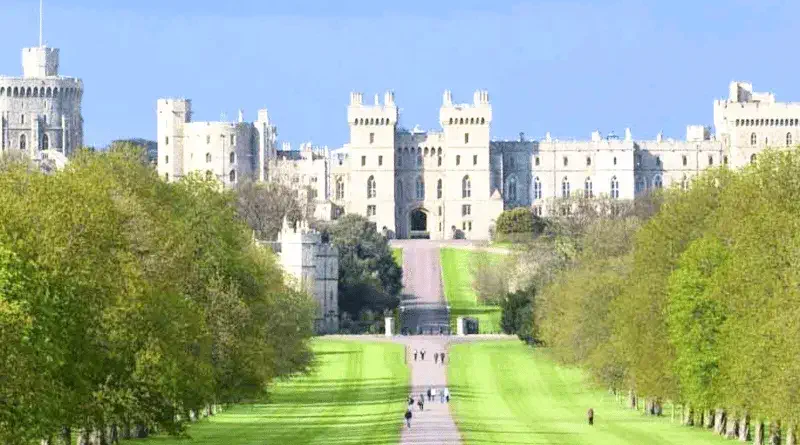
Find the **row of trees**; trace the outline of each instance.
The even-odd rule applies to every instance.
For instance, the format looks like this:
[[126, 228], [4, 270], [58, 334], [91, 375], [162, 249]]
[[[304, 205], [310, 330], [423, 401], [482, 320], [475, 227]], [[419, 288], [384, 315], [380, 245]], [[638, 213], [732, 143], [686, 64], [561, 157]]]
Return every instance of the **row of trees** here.
[[261, 396], [273, 379], [306, 369], [312, 357], [307, 340], [312, 334], [313, 300], [287, 287], [272, 254], [254, 246], [250, 229], [237, 217], [235, 196], [198, 177], [188, 177], [176, 184], [163, 183], [137, 152], [114, 150], [104, 154], [79, 153], [65, 170], [48, 176], [22, 163], [7, 164], [0, 172], [0, 361], [0, 443], [25, 444], [44, 438], [48, 443], [70, 444], [77, 434], [79, 443], [107, 443], [119, 437], [146, 435], [149, 428], [178, 434], [187, 420], [218, 405]]
[[762, 443], [767, 435], [771, 443], [795, 443], [795, 429], [800, 417], [800, 362], [793, 359], [800, 346], [800, 184], [796, 179], [800, 166], [800, 151], [763, 153], [755, 164], [735, 173], [725, 168], [709, 171], [696, 179], [688, 191], [669, 189], [656, 199], [660, 209], [652, 218], [596, 218], [576, 240], [580, 247], [549, 282], [544, 282], [534, 300], [534, 335], [546, 343], [561, 361], [586, 367], [597, 382], [619, 391], [626, 391], [632, 408], [644, 404], [647, 412], [659, 415], [666, 400], [681, 407], [683, 424], [705, 426], [724, 436]]

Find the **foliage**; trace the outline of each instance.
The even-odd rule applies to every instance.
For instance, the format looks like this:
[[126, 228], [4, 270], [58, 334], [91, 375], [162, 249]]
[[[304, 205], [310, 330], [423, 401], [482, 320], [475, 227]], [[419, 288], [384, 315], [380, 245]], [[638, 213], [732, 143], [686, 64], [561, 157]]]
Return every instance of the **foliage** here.
[[500, 322], [500, 306], [486, 304], [479, 298], [475, 288], [475, 278], [472, 267], [477, 257], [484, 256], [501, 264], [501, 256], [483, 252], [452, 248], [441, 248], [440, 253], [440, 263], [442, 268], [443, 288], [445, 297], [450, 308], [451, 326], [455, 332], [455, 322], [459, 316], [478, 319], [480, 333], [497, 333], [501, 331]]
[[519, 207], [502, 212], [497, 219], [495, 227], [495, 233], [498, 241], [509, 240], [515, 241], [524, 240], [528, 240], [541, 233], [544, 229], [544, 221], [534, 214], [532, 208], [528, 207]]
[[519, 290], [506, 294], [504, 298], [500, 301], [501, 311], [501, 328], [505, 334], [516, 335], [528, 343], [532, 343], [536, 341], [536, 336], [533, 324], [533, 314], [536, 292], [535, 287], [531, 286], [526, 289]]
[[291, 187], [283, 183], [273, 182], [248, 182], [243, 182], [237, 187], [236, 194], [237, 210], [240, 217], [246, 222], [257, 238], [265, 240], [276, 240], [280, 231], [285, 217], [288, 223], [293, 224], [301, 220], [311, 220], [314, 212], [313, 200], [302, 198], [310, 195], [300, 193]]
[[339, 310], [354, 316], [366, 310], [381, 313], [395, 308], [399, 303], [399, 295], [402, 289], [402, 268], [398, 265], [390, 248], [387, 238], [377, 231], [374, 223], [361, 215], [349, 214], [342, 217], [335, 222], [323, 228], [323, 236], [329, 239], [331, 243], [337, 247], [339, 252]]
[[41, 439], [65, 428], [77, 427], [105, 431], [106, 426], [156, 425], [168, 432], [179, 432], [189, 410], [197, 412], [209, 405], [262, 396], [273, 378], [304, 370], [311, 359], [307, 341], [311, 334], [312, 300], [287, 288], [271, 254], [255, 247], [243, 223], [237, 219], [232, 194], [220, 191], [216, 184], [193, 176], [178, 184], [164, 184], [150, 167], [142, 163], [141, 153], [120, 149], [104, 153], [79, 153], [65, 170], [48, 176], [28, 169], [25, 164], [9, 164], [0, 174], [0, 324], [1, 329], [0, 384], [0, 443], [16, 444]]

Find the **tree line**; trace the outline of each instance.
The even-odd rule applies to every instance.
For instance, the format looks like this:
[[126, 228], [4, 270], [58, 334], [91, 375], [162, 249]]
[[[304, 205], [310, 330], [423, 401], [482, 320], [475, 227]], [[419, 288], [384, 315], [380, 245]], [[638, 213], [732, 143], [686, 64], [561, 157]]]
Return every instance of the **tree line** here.
[[139, 152], [115, 148], [107, 153], [79, 153], [63, 171], [45, 175], [24, 162], [7, 162], [0, 171], [0, 442], [5, 444], [54, 443], [110, 443], [126, 437], [142, 437], [155, 430], [178, 435], [188, 420], [215, 413], [219, 405], [262, 397], [273, 379], [307, 369], [312, 357], [309, 344], [314, 313], [313, 299], [288, 287], [273, 255], [253, 244], [252, 232], [237, 214], [236, 194], [194, 175], [172, 185], [161, 181]]
[[541, 236], [526, 255], [543, 255], [550, 275], [541, 272], [531, 285], [531, 326], [526, 333], [547, 346], [560, 362], [584, 367], [596, 382], [622, 394], [632, 408], [642, 408], [651, 415], [661, 415], [666, 402], [676, 406], [683, 424], [708, 428], [725, 437], [761, 444], [795, 443], [800, 411], [800, 362], [794, 358], [800, 346], [800, 183], [800, 151], [767, 152], [759, 155], [758, 161], [737, 172], [724, 168], [706, 172], [694, 180], [688, 190], [668, 189], [651, 197], [652, 217], [634, 212], [590, 219], [567, 246]]

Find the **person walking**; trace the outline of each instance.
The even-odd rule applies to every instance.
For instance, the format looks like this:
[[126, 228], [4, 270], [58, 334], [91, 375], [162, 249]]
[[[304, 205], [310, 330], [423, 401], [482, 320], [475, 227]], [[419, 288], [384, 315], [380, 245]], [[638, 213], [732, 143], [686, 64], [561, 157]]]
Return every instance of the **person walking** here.
[[445, 387], [444, 390], [445, 398], [447, 403], [449, 403], [450, 399], [450, 395], [449, 388]]
[[409, 395], [408, 402], [409, 409], [413, 408], [414, 401], [413, 396], [414, 395]]
[[594, 412], [592, 408], [588, 408], [590, 409], [587, 412], [587, 416], [589, 425], [591, 426], [593, 425], [594, 417]]
[[440, 403], [444, 404], [445, 402], [445, 391], [444, 389], [440, 391]]
[[424, 411], [424, 397], [420, 397], [417, 402], [418, 406], [420, 411]]
[[420, 354], [422, 362], [423, 360], [424, 362], [425, 352], [426, 352], [425, 349], [421, 349]]
[[436, 395], [436, 391], [437, 392], [435, 387], [431, 389], [432, 400], [434, 400], [435, 401], [437, 393]]
[[417, 358], [418, 352], [415, 348], [413, 351], [414, 362], [415, 361], [417, 361]]
[[411, 423], [412, 413], [410, 409], [409, 408], [406, 412], [404, 418], [405, 416], [406, 423], [408, 428], [411, 428]]
[[439, 355], [438, 353], [434, 353], [434, 360], [435, 364], [438, 363]]
[[439, 355], [440, 361], [442, 365], [444, 364], [445, 360], [445, 352], [441, 352]]
[[429, 401], [431, 401], [432, 395], [432, 389], [429, 387], [428, 386], [427, 392], [427, 396]]

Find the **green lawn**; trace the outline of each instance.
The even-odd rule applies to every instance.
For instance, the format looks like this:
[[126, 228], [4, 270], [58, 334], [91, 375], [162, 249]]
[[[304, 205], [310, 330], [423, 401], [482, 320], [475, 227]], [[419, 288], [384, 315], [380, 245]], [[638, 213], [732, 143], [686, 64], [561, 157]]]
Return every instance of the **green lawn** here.
[[440, 252], [443, 275], [443, 283], [445, 296], [451, 309], [451, 325], [455, 326], [455, 319], [460, 316], [475, 318], [479, 320], [479, 328], [481, 333], [500, 333], [500, 319], [501, 313], [499, 307], [484, 305], [478, 302], [477, 296], [473, 288], [472, 259], [477, 255], [488, 255], [493, 258], [502, 258], [502, 255], [494, 255], [483, 252], [452, 248], [443, 248]]
[[277, 384], [270, 394], [269, 403], [236, 406], [220, 414], [191, 426], [188, 432], [191, 438], [182, 440], [166, 437], [158, 437], [147, 440], [130, 441], [129, 444], [164, 445], [191, 443], [199, 445], [292, 444], [396, 444], [399, 440], [409, 382], [409, 373], [404, 361], [404, 346], [388, 343], [329, 340], [324, 338], [313, 341], [319, 365], [313, 375], [296, 378]]
[[392, 248], [392, 254], [395, 261], [402, 269], [403, 266], [403, 249], [401, 248]]
[[[452, 412], [466, 444], [546, 444], [639, 445], [643, 444], [684, 445], [717, 444], [730, 442], [706, 430], [683, 427], [670, 422], [670, 411], [662, 418], [655, 418], [624, 408], [616, 403], [614, 397], [605, 392], [588, 387], [584, 382], [581, 370], [564, 368], [556, 365], [541, 351], [537, 351], [517, 341], [459, 344], [451, 347], [448, 380], [452, 395]], [[587, 426], [585, 414], [590, 406], [595, 410], [595, 426]]]

